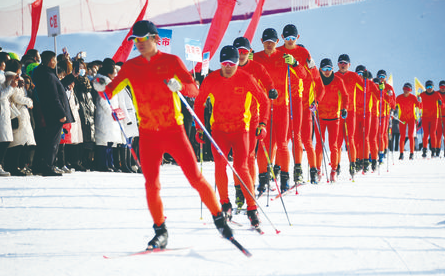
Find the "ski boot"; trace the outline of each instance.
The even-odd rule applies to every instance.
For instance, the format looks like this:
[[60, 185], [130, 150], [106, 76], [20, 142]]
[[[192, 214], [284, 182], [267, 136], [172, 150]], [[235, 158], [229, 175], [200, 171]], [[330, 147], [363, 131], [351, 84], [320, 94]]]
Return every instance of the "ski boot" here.
[[440, 148], [436, 148], [436, 157], [440, 158], [440, 151], [441, 149]]
[[232, 205], [230, 201], [226, 203], [223, 203], [222, 206], [222, 213], [225, 218], [227, 221], [231, 221], [232, 217]]
[[258, 227], [260, 223], [258, 216], [257, 208], [253, 210], [248, 210], [247, 213], [248, 219], [250, 220], [252, 228], [253, 227]]
[[410, 153], [409, 158], [409, 160], [413, 160], [414, 158], [414, 153]]
[[403, 160], [404, 158], [404, 154], [402, 151], [399, 156], [399, 160]]
[[320, 183], [321, 181], [322, 175], [321, 168], [317, 168], [317, 182]]
[[228, 226], [227, 222], [222, 213], [223, 212], [219, 212], [216, 216], [213, 216], [214, 222], [214, 223], [216, 227], [220, 233], [224, 238], [229, 239], [233, 237], [232, 229]]
[[356, 164], [356, 171], [358, 172], [362, 170], [363, 170], [363, 159], [357, 159]]
[[281, 171], [280, 175], [281, 187], [281, 194], [289, 189], [289, 173], [287, 172]]
[[242, 207], [244, 204], [245, 200], [244, 195], [243, 193], [240, 185], [236, 185], [238, 186], [235, 186], [236, 195], [236, 199], [235, 202], [238, 208], [242, 208]]
[[276, 179], [278, 183], [278, 177], [281, 171], [281, 166], [275, 165], [274, 164], [273, 171], [273, 172], [275, 176], [277, 179]]
[[349, 170], [351, 177], [354, 177], [355, 173], [356, 173], [355, 162], [350, 162]]
[[311, 178], [310, 183], [313, 184], [318, 184], [319, 182], [318, 174], [318, 170], [314, 167], [312, 168], [310, 168], [310, 180]]
[[330, 175], [330, 181], [331, 183], [335, 183], [337, 180], [337, 171], [336, 169], [332, 169]]
[[149, 242], [146, 250], [151, 250], [159, 248], [159, 249], [163, 249], [167, 246], [168, 238], [168, 234], [165, 222], [158, 226], [154, 223], [153, 227], [155, 231], [155, 235], [151, 241]]
[[259, 193], [259, 195], [263, 194], [266, 190], [266, 186], [268, 185], [269, 179], [268, 177], [269, 173], [267, 172], [265, 173], [263, 173], [259, 174], [259, 185], [257, 189]]
[[337, 172], [337, 176], [340, 175], [341, 170], [340, 169], [340, 164], [338, 164], [336, 171]]
[[432, 148], [431, 158], [432, 156], [432, 158], [436, 158], [438, 155], [437, 156], [438, 149], [436, 148]]
[[302, 171], [301, 164], [295, 164], [294, 169], [294, 182], [297, 183], [302, 183], [303, 181], [303, 175]]
[[424, 158], [426, 158], [427, 154], [427, 148], [423, 148], [422, 151], [423, 151], [422, 156]]
[[383, 152], [379, 152], [378, 157], [379, 155], [379, 157], [378, 161], [380, 165], [383, 164], [384, 153]]
[[369, 159], [364, 159], [363, 162], [363, 173], [367, 173], [369, 170]]
[[371, 159], [371, 168], [373, 172], [375, 172], [377, 168], [377, 160], [373, 159], [372, 161]]

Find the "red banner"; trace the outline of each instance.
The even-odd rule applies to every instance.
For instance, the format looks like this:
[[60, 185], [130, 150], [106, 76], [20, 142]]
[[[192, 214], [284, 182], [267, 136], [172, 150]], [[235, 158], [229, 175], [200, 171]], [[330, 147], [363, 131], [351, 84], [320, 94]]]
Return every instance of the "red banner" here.
[[31, 4], [32, 12], [31, 10], [32, 20], [32, 28], [30, 41], [26, 50], [25, 53], [29, 50], [34, 48], [36, 40], [36, 38], [39, 27], [41, 12], [42, 8], [43, 0], [36, 0]]
[[[129, 32], [128, 32], [121, 45], [115, 54], [112, 59], [117, 63], [118, 62], [125, 62], [128, 58], [130, 54], [133, 47], [133, 41], [127, 41], [128, 37], [132, 34], [132, 27]], [[146, 2], [139, 15], [134, 23], [135, 23], [143, 19], [148, 5], [148, 0], [146, 0]]]
[[248, 39], [251, 43], [256, 30], [261, 16], [262, 15], [263, 7], [265, 0], [259, 0], [258, 4], [252, 17], [248, 27], [244, 35], [244, 37]]
[[[231, 20], [235, 5], [236, 0], [218, 0], [218, 6], [212, 21], [205, 44], [202, 53], [210, 52], [210, 60], [218, 48], [229, 24]], [[202, 67], [202, 63], [198, 63], [195, 68], [195, 72], [200, 72]]]

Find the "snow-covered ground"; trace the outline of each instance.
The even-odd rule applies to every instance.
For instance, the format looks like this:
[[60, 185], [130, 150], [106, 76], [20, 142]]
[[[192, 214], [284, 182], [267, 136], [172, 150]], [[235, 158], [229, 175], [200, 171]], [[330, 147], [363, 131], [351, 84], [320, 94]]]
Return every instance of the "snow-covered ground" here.
[[[185, 250], [107, 260], [102, 255], [114, 256], [144, 249], [149, 239], [153, 236], [152, 221], [146, 206], [144, 180], [141, 174], [79, 172], [54, 178], [32, 177], [9, 177], [0, 179], [0, 275], [108, 275], [340, 275], [445, 275], [445, 159], [422, 160], [418, 154], [416, 160], [399, 162], [395, 153], [394, 159], [389, 155], [389, 173], [385, 163], [378, 173], [357, 176], [355, 183], [350, 182], [344, 171], [338, 183], [299, 186], [299, 195], [284, 196], [284, 202], [292, 226], [289, 225], [280, 200], [269, 201], [264, 196], [258, 201], [268, 217], [281, 233], [277, 233], [261, 212], [264, 236], [248, 230], [248, 221], [245, 215], [238, 215], [233, 218], [246, 226], [235, 227], [235, 237], [254, 255], [248, 259], [230, 243], [219, 236], [208, 211], [204, 209], [201, 217], [200, 200], [195, 190], [190, 187], [178, 166], [164, 165], [161, 170], [162, 193], [169, 232], [169, 247], [192, 247]], [[214, 163], [206, 162], [202, 168], [206, 178], [214, 185]], [[234, 190], [230, 182], [231, 197], [234, 202]], [[345, 169], [347, 157], [344, 153], [342, 164]]]

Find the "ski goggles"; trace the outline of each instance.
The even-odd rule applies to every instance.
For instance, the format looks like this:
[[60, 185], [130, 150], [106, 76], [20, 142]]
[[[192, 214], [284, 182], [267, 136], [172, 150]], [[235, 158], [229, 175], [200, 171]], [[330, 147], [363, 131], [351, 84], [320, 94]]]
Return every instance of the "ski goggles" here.
[[224, 67], [234, 67], [238, 64], [228, 61], [224, 61], [226, 62], [221, 62], [221, 66]]
[[245, 55], [249, 54], [250, 51], [246, 49], [242, 48], [238, 48], [239, 55], [240, 54]]
[[443, 90], [444, 88], [445, 90], [445, 85], [438, 87]]
[[337, 63], [340, 64], [345, 65], [349, 64], [349, 63], [345, 61], [341, 61]]
[[287, 41], [293, 40], [291, 41], [293, 41], [297, 39], [297, 37], [293, 36], [289, 36], [283, 39]]
[[320, 69], [325, 72], [333, 70], [332, 69], [332, 67], [328, 66], [324, 67]]
[[413, 90], [411, 88], [407, 87], [403, 87], [403, 91], [407, 91], [410, 92]]
[[425, 89], [432, 89], [434, 87], [430, 85], [425, 87], [427, 88]]
[[135, 37], [133, 40], [134, 43], [138, 43], [147, 41], [150, 37], [153, 37], [157, 34], [152, 34], [142, 37]]
[[384, 75], [378, 75], [378, 78], [380, 79], [384, 79], [387, 77]]
[[363, 76], [364, 71], [363, 73], [363, 71], [360, 71], [356, 73], [360, 76]]

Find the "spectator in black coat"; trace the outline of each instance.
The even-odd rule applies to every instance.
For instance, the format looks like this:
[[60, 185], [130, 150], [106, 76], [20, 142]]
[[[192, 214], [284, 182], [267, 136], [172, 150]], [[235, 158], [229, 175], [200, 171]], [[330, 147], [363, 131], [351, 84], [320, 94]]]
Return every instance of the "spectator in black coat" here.
[[57, 65], [56, 54], [51, 51], [45, 51], [41, 53], [42, 64], [34, 69], [33, 76], [33, 81], [35, 85], [35, 93], [37, 94], [45, 123], [44, 133], [42, 141], [37, 141], [38, 145], [41, 149], [42, 159], [43, 159], [41, 171], [43, 176], [61, 176], [62, 174], [54, 170], [54, 163], [61, 137], [62, 129], [63, 124], [74, 122], [73, 116], [69, 104], [65, 90], [62, 84], [58, 78], [54, 69]]

